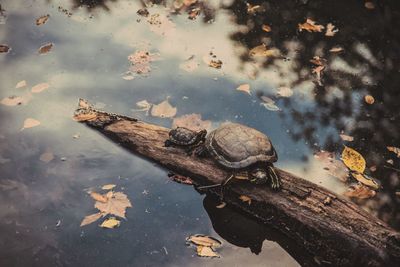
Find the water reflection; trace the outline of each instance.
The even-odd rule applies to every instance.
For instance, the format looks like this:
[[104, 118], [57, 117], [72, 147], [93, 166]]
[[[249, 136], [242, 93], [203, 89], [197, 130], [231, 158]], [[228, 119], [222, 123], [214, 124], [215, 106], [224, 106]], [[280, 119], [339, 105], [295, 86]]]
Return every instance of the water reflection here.
[[[263, 6], [256, 12], [248, 13], [249, 6], [241, 1], [225, 1], [222, 9], [217, 1], [174, 1], [180, 4], [194, 2], [188, 6], [171, 5], [172, 1], [151, 6], [149, 1], [10, 1], [2, 1], [1, 7], [7, 15], [6, 24], [0, 24], [0, 42], [12, 46], [11, 52], [0, 55], [0, 99], [14, 95], [27, 97], [25, 103], [16, 107], [0, 106], [0, 216], [1, 248], [0, 265], [26, 265], [37, 260], [38, 265], [86, 264], [108, 266], [117, 263], [124, 265], [212, 265], [248, 262], [254, 265], [268, 264], [277, 266], [284, 261], [290, 266], [311, 265], [313, 260], [289, 241], [228, 209], [216, 210], [213, 202], [208, 196], [203, 200], [192, 188], [168, 182], [164, 171], [141, 159], [134, 157], [89, 129], [70, 120], [79, 97], [84, 97], [106, 110], [133, 116], [154, 123], [171, 127], [171, 120], [146, 116], [145, 112], [137, 112], [135, 103], [145, 99], [152, 103], [159, 103], [168, 97], [172, 105], [178, 108], [177, 116], [197, 112], [216, 126], [227, 120], [243, 123], [267, 133], [271, 137], [280, 157], [278, 166], [298, 174], [338, 192], [343, 191], [344, 185], [329, 176], [313, 157], [314, 150], [323, 148], [341, 152], [338, 135], [342, 130], [356, 139], [351, 145], [362, 153], [370, 166], [377, 165], [377, 171], [373, 175], [381, 180], [383, 187], [376, 199], [367, 202], [371, 210], [396, 227], [400, 227], [394, 192], [399, 185], [398, 172], [383, 167], [391, 155], [386, 150], [387, 145], [399, 146], [397, 104], [398, 34], [397, 3], [378, 4], [376, 10], [366, 10], [360, 1], [336, 1], [334, 5], [320, 1], [253, 1]], [[134, 205], [120, 229], [104, 231], [94, 224], [85, 228], [79, 228], [80, 220], [94, 208], [85, 190], [114, 182], [128, 195]], [[221, 252], [223, 258], [213, 262], [192, 256], [195, 252], [184, 246], [185, 237], [197, 233], [219, 236], [228, 241]], [[135, 74], [133, 80], [121, 79], [131, 66], [127, 56], [141, 49], [159, 54], [160, 59], [151, 63], [151, 71], [147, 76]], [[340, 30], [336, 36], [328, 39], [321, 34], [297, 33], [297, 25], [310, 15], [323, 24], [333, 22]], [[247, 56], [249, 50], [262, 43], [278, 48], [284, 57], [258, 62]], [[315, 54], [327, 58], [328, 65], [323, 75], [322, 86], [316, 86], [309, 61]], [[274, 98], [281, 111], [273, 113], [261, 106], [256, 92]], [[203, 58], [209, 56], [211, 51], [224, 63], [219, 70], [208, 67]], [[274, 97], [278, 86], [288, 86], [294, 90], [294, 96], [283, 99]], [[24, 120], [29, 117], [40, 120], [41, 126], [20, 131]], [[53, 51], [41, 57], [36, 50], [46, 42], [54, 42]], [[47, 81], [51, 88], [39, 94], [32, 93], [30, 87]], [[196, 67], [191, 73], [179, 67], [191, 57]], [[35, 19], [44, 14], [50, 14], [50, 20], [41, 26], [35, 26]], [[336, 45], [344, 47], [346, 51], [338, 56], [325, 51]], [[52, 152], [55, 158], [47, 164], [39, 160], [44, 152]], [[251, 85], [251, 95], [234, 90], [243, 83]], [[363, 102], [363, 96], [368, 93], [374, 96], [376, 103], [369, 106]], [[137, 10], [146, 6], [149, 12], [148, 18], [136, 14]], [[15, 84], [25, 79], [29, 86], [16, 89]], [[260, 29], [263, 24], [271, 24], [272, 31], [268, 33]], [[191, 14], [199, 8], [197, 19], [187, 19]], [[151, 15], [155, 18], [162, 24], [150, 24]], [[395, 169], [400, 162], [393, 157]], [[249, 224], [254, 231], [247, 231]]]

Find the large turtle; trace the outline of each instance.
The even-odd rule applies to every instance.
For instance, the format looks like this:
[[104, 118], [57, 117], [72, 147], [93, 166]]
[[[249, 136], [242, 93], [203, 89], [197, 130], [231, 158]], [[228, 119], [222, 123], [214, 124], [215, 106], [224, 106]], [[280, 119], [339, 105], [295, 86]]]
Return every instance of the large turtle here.
[[[225, 168], [232, 171], [232, 175], [223, 183], [225, 184], [232, 178], [236, 176], [236, 174], [245, 172], [250, 182], [257, 184], [262, 184], [271, 181], [271, 187], [274, 189], [280, 189], [280, 182], [272, 164], [278, 160], [277, 154], [271, 142], [267, 136], [255, 129], [236, 123], [226, 123], [213, 131], [207, 136], [205, 142], [195, 144], [199, 146], [194, 154], [201, 156], [210, 156]], [[171, 136], [176, 139], [179, 138], [177, 134]], [[194, 136], [197, 134], [193, 132]]]

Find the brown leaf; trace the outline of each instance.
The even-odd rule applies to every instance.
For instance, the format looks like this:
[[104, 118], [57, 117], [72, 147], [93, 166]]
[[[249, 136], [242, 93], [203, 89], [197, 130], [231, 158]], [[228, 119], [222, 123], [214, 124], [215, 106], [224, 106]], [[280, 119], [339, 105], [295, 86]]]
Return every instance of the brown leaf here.
[[309, 32], [323, 32], [321, 31], [325, 28], [323, 27], [325, 26], [316, 24], [316, 22], [309, 18], [307, 18], [305, 23], [301, 24], [298, 24], [299, 31], [305, 30]]
[[392, 152], [395, 153], [398, 158], [400, 158], [400, 148], [391, 146], [388, 146], [387, 149]]
[[11, 48], [7, 45], [4, 44], [0, 44], [0, 53], [5, 53], [9, 52]]
[[221, 60], [217, 60], [211, 59], [208, 64], [208, 66], [213, 68], [220, 69], [222, 66], [223, 62]]
[[181, 175], [177, 174], [173, 174], [173, 175], [169, 177], [174, 181], [178, 183], [190, 185], [193, 185], [193, 183], [192, 179], [186, 176]]
[[51, 86], [47, 83], [42, 83], [38, 84], [32, 87], [31, 92], [34, 93], [39, 93], [43, 91], [48, 89]]
[[39, 48], [38, 53], [41, 54], [45, 54], [51, 51], [52, 47], [53, 47], [53, 43], [48, 43], [44, 45]]
[[151, 68], [150, 63], [155, 60], [155, 54], [151, 54], [150, 52], [143, 50], [139, 50], [134, 53], [128, 56], [128, 60], [131, 62], [132, 66], [130, 67], [130, 71], [134, 73], [141, 74], [148, 74], [151, 70]]
[[315, 153], [314, 157], [321, 162], [324, 167], [324, 170], [328, 171], [329, 174], [339, 179], [344, 182], [348, 179], [349, 172], [347, 168], [342, 161], [335, 159], [335, 154], [332, 152], [323, 151], [323, 150], [316, 153]]
[[36, 25], [42, 25], [46, 23], [50, 16], [51, 15], [45, 15], [43, 16], [42, 16], [37, 19], [36, 20]]
[[95, 207], [105, 214], [112, 214], [120, 217], [125, 218], [126, 208], [131, 207], [132, 207], [130, 200], [127, 197], [124, 193], [120, 192], [116, 192], [114, 193], [113, 193], [111, 198], [108, 198], [107, 202], [103, 203], [101, 202], [97, 202], [95, 203]]
[[194, 131], [207, 130], [211, 129], [212, 124], [210, 120], [202, 120], [202, 118], [201, 114], [197, 114], [193, 113], [191, 114], [187, 114], [173, 119], [172, 126], [172, 128], [183, 127], [187, 128]]
[[89, 215], [86, 216], [82, 221], [80, 225], [81, 227], [92, 223], [96, 221], [100, 218], [102, 217], [102, 213], [100, 212], [97, 213]]
[[105, 203], [108, 201], [108, 198], [105, 196], [101, 194], [95, 192], [91, 192], [90, 195], [93, 199], [100, 202]]
[[347, 191], [343, 194], [349, 197], [358, 198], [363, 199], [370, 198], [376, 195], [376, 191], [372, 190], [365, 186], [361, 184], [357, 184], [357, 185], [349, 187]]
[[177, 108], [172, 106], [169, 102], [167, 98], [166, 100], [165, 100], [158, 104], [153, 105], [151, 109], [151, 115], [153, 116], [165, 118], [170, 118], [175, 116], [177, 112]]
[[185, 240], [188, 242], [190, 242], [196, 245], [200, 246], [216, 248], [220, 247], [222, 245], [221, 241], [220, 241], [215, 238], [209, 236], [198, 234], [190, 236]]

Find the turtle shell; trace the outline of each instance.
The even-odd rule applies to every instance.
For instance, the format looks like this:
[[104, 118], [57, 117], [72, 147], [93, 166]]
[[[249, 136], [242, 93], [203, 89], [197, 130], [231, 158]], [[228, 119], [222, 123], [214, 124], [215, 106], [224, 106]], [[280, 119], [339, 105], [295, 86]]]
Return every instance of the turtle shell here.
[[174, 129], [172, 129], [169, 133], [169, 140], [173, 143], [177, 145], [190, 145], [194, 144], [197, 140], [197, 133], [191, 130], [184, 127], [178, 127]]
[[257, 162], [265, 162], [272, 163], [278, 160], [277, 154], [269, 138], [264, 134], [255, 129], [236, 123], [227, 123], [218, 128], [210, 133], [206, 140], [205, 144], [207, 149], [214, 158], [222, 165], [228, 168], [235, 169], [245, 168]]

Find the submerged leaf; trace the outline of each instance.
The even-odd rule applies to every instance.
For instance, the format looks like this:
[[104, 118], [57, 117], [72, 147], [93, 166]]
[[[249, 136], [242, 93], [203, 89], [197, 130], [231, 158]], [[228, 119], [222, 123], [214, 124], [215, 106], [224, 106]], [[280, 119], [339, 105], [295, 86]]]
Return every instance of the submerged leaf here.
[[120, 221], [118, 220], [114, 217], [111, 217], [103, 221], [101, 225], [99, 226], [103, 228], [107, 228], [110, 229], [115, 228], [120, 226]]
[[372, 190], [365, 186], [361, 184], [356, 184], [358, 185], [352, 186], [343, 194], [349, 197], [351, 197], [363, 199], [370, 198], [376, 195], [376, 191]]
[[97, 213], [89, 215], [86, 216], [82, 221], [80, 225], [81, 227], [92, 223], [96, 221], [100, 218], [102, 217], [102, 213], [100, 212]]
[[363, 173], [365, 169], [366, 165], [366, 161], [360, 153], [349, 147], [345, 146], [345, 147], [342, 153], [342, 160], [345, 165], [351, 170], [359, 173]]
[[177, 112], [177, 108], [172, 106], [169, 102], [167, 98], [166, 100], [165, 100], [158, 104], [153, 105], [151, 109], [151, 115], [153, 116], [165, 118], [170, 118], [175, 116]]

